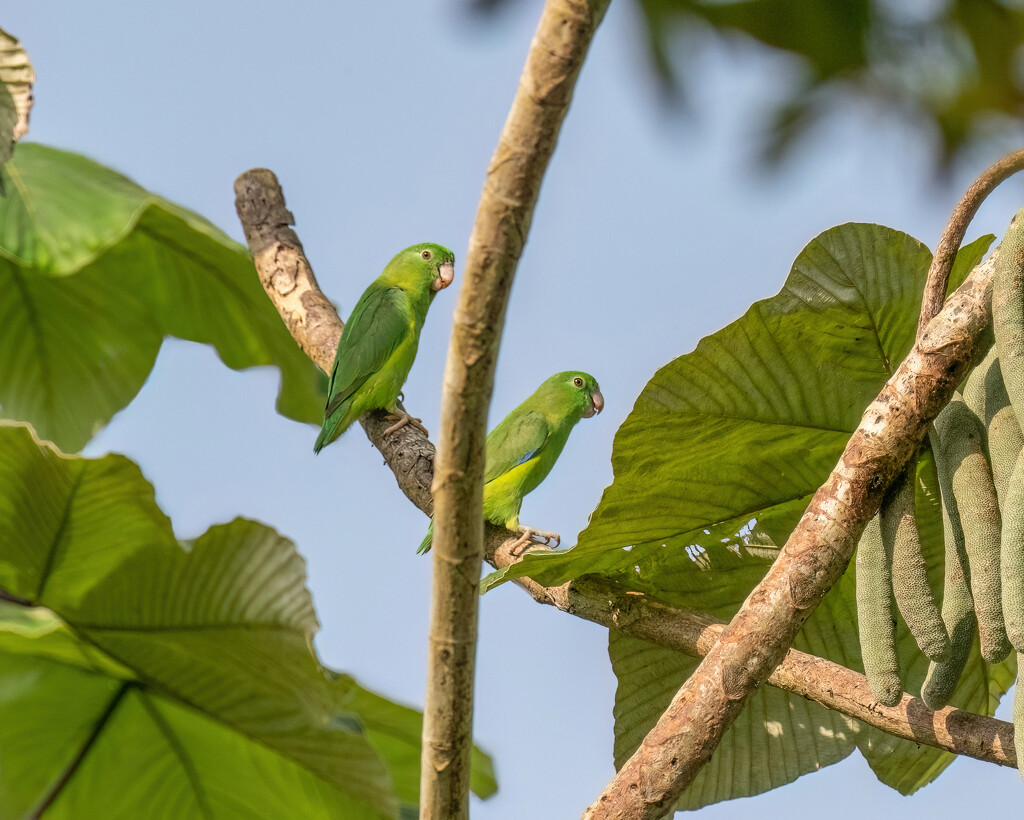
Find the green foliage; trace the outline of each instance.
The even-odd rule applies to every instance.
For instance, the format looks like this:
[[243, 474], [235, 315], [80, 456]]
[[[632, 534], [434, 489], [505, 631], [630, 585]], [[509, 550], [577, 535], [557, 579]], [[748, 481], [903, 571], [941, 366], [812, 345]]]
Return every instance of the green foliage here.
[[4, 417], [32, 422], [41, 435], [74, 452], [135, 396], [150, 372], [165, 335], [213, 345], [229, 368], [276, 365], [283, 376], [277, 409], [290, 418], [317, 423], [321, 416], [324, 378], [296, 346], [260, 286], [246, 250], [198, 216], [142, 189], [130, 180], [83, 157], [34, 144], [22, 144], [0, 173], [7, 195], [0, 199], [0, 287], [6, 295], [0, 306], [0, 404]]
[[[711, 31], [719, 35], [743, 35], [768, 48], [789, 54], [802, 70], [800, 78], [769, 113], [763, 148], [764, 158], [772, 163], [784, 156], [817, 121], [850, 100], [865, 97], [939, 132], [943, 163], [987, 134], [1015, 127], [1024, 99], [1024, 89], [1018, 81], [1019, 45], [1024, 37], [1024, 9], [998, 0], [956, 0], [924, 6], [865, 0], [802, 0], [798, 4], [784, 0], [639, 0], [646, 21], [650, 53], [666, 89], [678, 94], [693, 74], [684, 58], [695, 52], [694, 43]], [[677, 37], [690, 46], [685, 51], [671, 47]]]
[[[120, 456], [91, 459], [63, 456], [19, 426], [0, 426], [0, 590], [0, 760], [0, 817], [255, 817], [395, 817], [418, 775], [419, 714], [363, 690], [348, 677], [326, 676], [311, 648], [317, 621], [304, 582], [304, 563], [291, 543], [263, 525], [243, 519], [212, 528], [193, 542], [179, 543], [154, 500], [152, 488], [132, 463]], [[481, 794], [495, 790], [488, 759], [482, 757], [475, 785]]]
[[[939, 3], [906, 3], [865, 0], [636, 0], [645, 24], [645, 45], [666, 100], [685, 103], [690, 89], [704, 78], [696, 64], [702, 45], [711, 40], [743, 39], [790, 58], [793, 69], [769, 108], [751, 112], [762, 118], [761, 159], [771, 165], [787, 157], [821, 120], [864, 99], [936, 134], [943, 168], [985, 140], [1008, 133], [1019, 139], [1024, 86], [1019, 79], [1019, 47], [1024, 38], [1024, 7], [1001, 0], [951, 0]], [[472, 5], [485, 11], [513, 0], [468, 0]]]
[[[341, 708], [356, 715], [369, 741], [389, 765], [395, 790], [404, 810], [417, 808], [419, 796], [419, 779], [422, 726], [422, 714], [416, 710], [397, 704], [363, 688], [346, 676], [335, 683], [335, 689], [342, 689], [342, 679], [346, 688], [338, 703]], [[488, 798], [497, 792], [497, 783], [491, 758], [474, 745], [471, 763], [471, 790], [480, 798]], [[411, 816], [417, 817], [419, 812], [413, 811]]]
[[[531, 554], [496, 580], [524, 574], [550, 585], [595, 572], [675, 604], [730, 618], [757, 581], [836, 462], [862, 412], [910, 349], [930, 254], [924, 246], [904, 234], [875, 225], [848, 224], [826, 231], [801, 251], [780, 294], [755, 304], [744, 317], [699, 343], [696, 350], [666, 365], [651, 379], [617, 434], [612, 457], [614, 479], [573, 550]], [[954, 756], [894, 738], [852, 720], [841, 719], [795, 697], [765, 688], [725, 737], [732, 750], [716, 757], [680, 805], [687, 808], [763, 791], [831, 763], [858, 747], [881, 781], [907, 794], [933, 780]], [[616, 760], [629, 754], [698, 661], [616, 635], [610, 646], [619, 684], [616, 712]], [[852, 568], [828, 595], [799, 633], [795, 646], [854, 669], [863, 669], [856, 622], [856, 585]], [[942, 589], [944, 545], [938, 484], [930, 452], [920, 457], [915, 484], [918, 531], [932, 589]], [[1012, 663], [987, 666], [973, 646], [953, 703], [987, 715], [1013, 681]], [[901, 619], [895, 636], [901, 676], [908, 692], [919, 692], [929, 664]], [[985, 252], [993, 237], [985, 237], [962, 249], [949, 286], [956, 287]], [[757, 763], [750, 777], [736, 773], [739, 762], [748, 759]]]

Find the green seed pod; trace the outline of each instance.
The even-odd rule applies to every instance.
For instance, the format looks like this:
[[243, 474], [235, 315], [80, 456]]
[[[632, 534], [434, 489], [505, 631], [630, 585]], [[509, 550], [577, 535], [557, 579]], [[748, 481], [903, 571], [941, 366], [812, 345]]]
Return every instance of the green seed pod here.
[[1011, 473], [1024, 446], [1024, 436], [1006, 391], [1001, 372], [1001, 364], [997, 361], [989, 370], [986, 377], [986, 404], [987, 444], [990, 462], [1001, 509], [1005, 509], [1005, 502]]
[[[931, 662], [922, 689], [922, 699], [931, 709], [939, 709], [946, 706], [954, 690], [968, 658], [973, 641], [975, 624], [972, 599], [969, 584], [969, 572], [963, 534], [948, 513], [945, 501], [946, 492], [944, 486], [942, 511], [945, 548], [944, 589], [942, 607], [942, 616], [950, 641], [950, 652], [948, 658], [940, 663]], [[939, 453], [941, 448], [938, 436], [932, 433], [932, 445], [941, 482], [942, 471]]]
[[1018, 458], [1010, 479], [1004, 507], [1001, 569], [1003, 589], [1003, 605], [1007, 631], [1012, 645], [1020, 652], [1024, 647], [1024, 452]]
[[1024, 429], [1024, 218], [1021, 210], [1015, 215], [999, 247], [995, 265], [992, 300], [993, 326], [1002, 374], [1008, 395], [1019, 425]]
[[1002, 526], [994, 482], [983, 450], [984, 430], [980, 421], [957, 393], [935, 421], [935, 430], [939, 438], [941, 451], [935, 454], [944, 507], [952, 523], [954, 534], [961, 533], [969, 565], [968, 575], [979, 632], [982, 656], [987, 662], [996, 663], [1006, 658], [1011, 649], [1004, 624], [1000, 572], [1000, 545]]
[[984, 423], [988, 421], [988, 400], [987, 379], [993, 365], [997, 365], [997, 351], [993, 346], [982, 361], [974, 368], [970, 372], [962, 387], [962, 392], [964, 400], [967, 404]]
[[859, 632], [863, 664], [873, 694], [880, 703], [887, 706], [895, 706], [900, 700], [903, 692], [896, 648], [896, 625], [891, 574], [892, 555], [885, 548], [877, 515], [867, 525], [858, 546], [856, 556], [856, 590]]
[[1010, 476], [1017, 459], [1024, 447], [1024, 437], [1012, 408], [1008, 404], [994, 414], [988, 428], [988, 444], [989, 456], [998, 499], [1000, 503], [1000, 509], [1004, 509], [1008, 491]]
[[915, 465], [911, 464], [884, 499], [880, 511], [881, 531], [886, 554], [892, 556], [891, 569], [891, 582], [897, 605], [919, 648], [932, 661], [941, 662], [949, 656], [950, 644], [934, 594], [927, 577], [927, 565], [924, 558], [915, 513], [915, 490], [916, 474]]
[[979, 366], [973, 370], [965, 384], [964, 399], [986, 427], [985, 447], [992, 473], [1000, 506], [1003, 510], [1010, 474], [1021, 451], [1024, 447], [1024, 439], [1005, 388], [996, 349], [992, 348]]

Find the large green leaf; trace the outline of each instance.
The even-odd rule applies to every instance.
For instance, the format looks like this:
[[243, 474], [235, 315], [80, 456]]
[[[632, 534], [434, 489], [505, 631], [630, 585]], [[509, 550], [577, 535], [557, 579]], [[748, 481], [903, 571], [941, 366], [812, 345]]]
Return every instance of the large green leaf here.
[[[130, 461], [116, 455], [94, 460], [60, 455], [21, 426], [0, 426], [0, 737], [0, 818], [154, 817], [159, 818], [395, 817], [408, 796], [410, 779], [418, 776], [418, 755], [395, 753], [396, 733], [406, 746], [415, 741], [405, 732], [420, 716], [357, 687], [350, 679], [325, 675], [311, 647], [317, 622], [304, 581], [304, 563], [290, 542], [257, 522], [241, 520], [214, 527], [193, 542], [179, 544], [153, 500], [153, 490]], [[490, 761], [481, 757], [482, 791], [494, 791], [485, 779]]]
[[[872, 225], [844, 225], [820, 235], [800, 254], [780, 295], [755, 304], [742, 318], [655, 374], [617, 435], [612, 459], [615, 477], [574, 550], [528, 557], [501, 578], [525, 574], [552, 585], [589, 572], [600, 572], [630, 588], [729, 619], [765, 570], [836, 460], [863, 411], [911, 347], [930, 254], [924, 246], [902, 233]], [[766, 688], [756, 694], [694, 786], [682, 797], [679, 808], [695, 808], [719, 800], [759, 793], [835, 762], [859, 747], [881, 780], [907, 793], [932, 780], [953, 756], [895, 739], [784, 692]], [[613, 633], [609, 649], [619, 685], [616, 702], [616, 763], [630, 755], [698, 661]], [[854, 577], [851, 569], [824, 600], [800, 632], [794, 646], [861, 671]], [[941, 588], [943, 543], [931, 455], [924, 453], [919, 479], [921, 530], [936, 588]], [[988, 714], [1009, 681], [1006, 668], [989, 669], [975, 656], [953, 700], [960, 705]], [[899, 637], [909, 691], [919, 691], [927, 665], [902, 622]], [[956, 287], [989, 246], [989, 236], [962, 250], [950, 286]]]
[[[526, 574], [546, 584], [559, 584], [588, 572], [631, 577], [637, 564], [644, 563], [656, 593], [660, 568], [685, 561], [688, 548], [719, 549], [744, 545], [752, 521], [776, 543], [782, 543], [837, 460], [864, 409], [911, 348], [930, 254], [925, 246], [905, 234], [878, 225], [846, 224], [820, 234], [800, 253], [780, 294], [754, 304], [743, 317], [699, 343], [695, 351], [666, 364], [649, 382], [616, 435], [612, 457], [614, 477], [573, 550], [530, 554], [500, 575], [501, 580]], [[949, 287], [957, 287], [994, 238], [987, 235], [961, 250]]]
[[235, 369], [261, 365], [277, 365], [283, 380], [277, 410], [291, 418], [314, 423], [321, 418], [323, 377], [296, 346], [263, 291], [246, 250], [198, 216], [144, 190], [130, 180], [83, 157], [35, 144], [21, 144], [0, 175], [8, 195], [0, 200], [0, 286], [7, 296], [0, 303], [0, 405], [5, 416], [32, 422], [41, 435], [70, 451], [77, 450], [138, 392], [150, 372], [165, 335], [213, 345], [224, 362]]

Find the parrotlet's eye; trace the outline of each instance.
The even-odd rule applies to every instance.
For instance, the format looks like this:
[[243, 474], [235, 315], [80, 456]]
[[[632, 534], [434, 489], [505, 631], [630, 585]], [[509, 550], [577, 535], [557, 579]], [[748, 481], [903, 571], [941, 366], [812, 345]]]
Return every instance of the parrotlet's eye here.
[[426, 250], [422, 251], [421, 255], [424, 260], [429, 260], [432, 258], [432, 254], [430, 250]]
[[582, 388], [584, 385], [584, 380], [580, 377], [575, 377], [573, 380], [574, 385], [579, 388]]

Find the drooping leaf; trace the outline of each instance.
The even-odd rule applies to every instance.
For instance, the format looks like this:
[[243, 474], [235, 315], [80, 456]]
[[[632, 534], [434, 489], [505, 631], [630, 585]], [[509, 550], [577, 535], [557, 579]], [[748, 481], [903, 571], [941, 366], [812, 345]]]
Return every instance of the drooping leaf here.
[[27, 133], [32, 101], [32, 88], [35, 81], [35, 74], [26, 52], [15, 37], [0, 28], [0, 164], [5, 163], [12, 155], [15, 142], [20, 139]]
[[280, 368], [282, 383], [277, 409], [289, 418], [316, 423], [321, 417], [323, 377], [292, 340], [263, 291], [246, 250], [198, 216], [144, 190], [130, 180], [83, 157], [34, 144], [22, 144], [0, 172], [8, 195], [0, 200], [0, 285], [7, 296], [0, 305], [0, 409], [6, 417], [30, 421], [42, 436], [74, 452], [135, 396], [150, 372], [165, 335], [213, 345], [224, 362], [234, 369], [270, 364]]
[[0, 818], [156, 817], [161, 818], [395, 817], [400, 805], [392, 779], [406, 784], [419, 770], [405, 771], [409, 756], [384, 754], [395, 709], [409, 722], [416, 714], [370, 693], [353, 699], [351, 682], [326, 676], [311, 648], [316, 619], [304, 580], [304, 563], [291, 543], [260, 523], [240, 520], [212, 528], [195, 541], [180, 545], [154, 502], [152, 488], [130, 462], [119, 456], [91, 459], [63, 456], [34, 439], [28, 427], [0, 425], [0, 648]]

